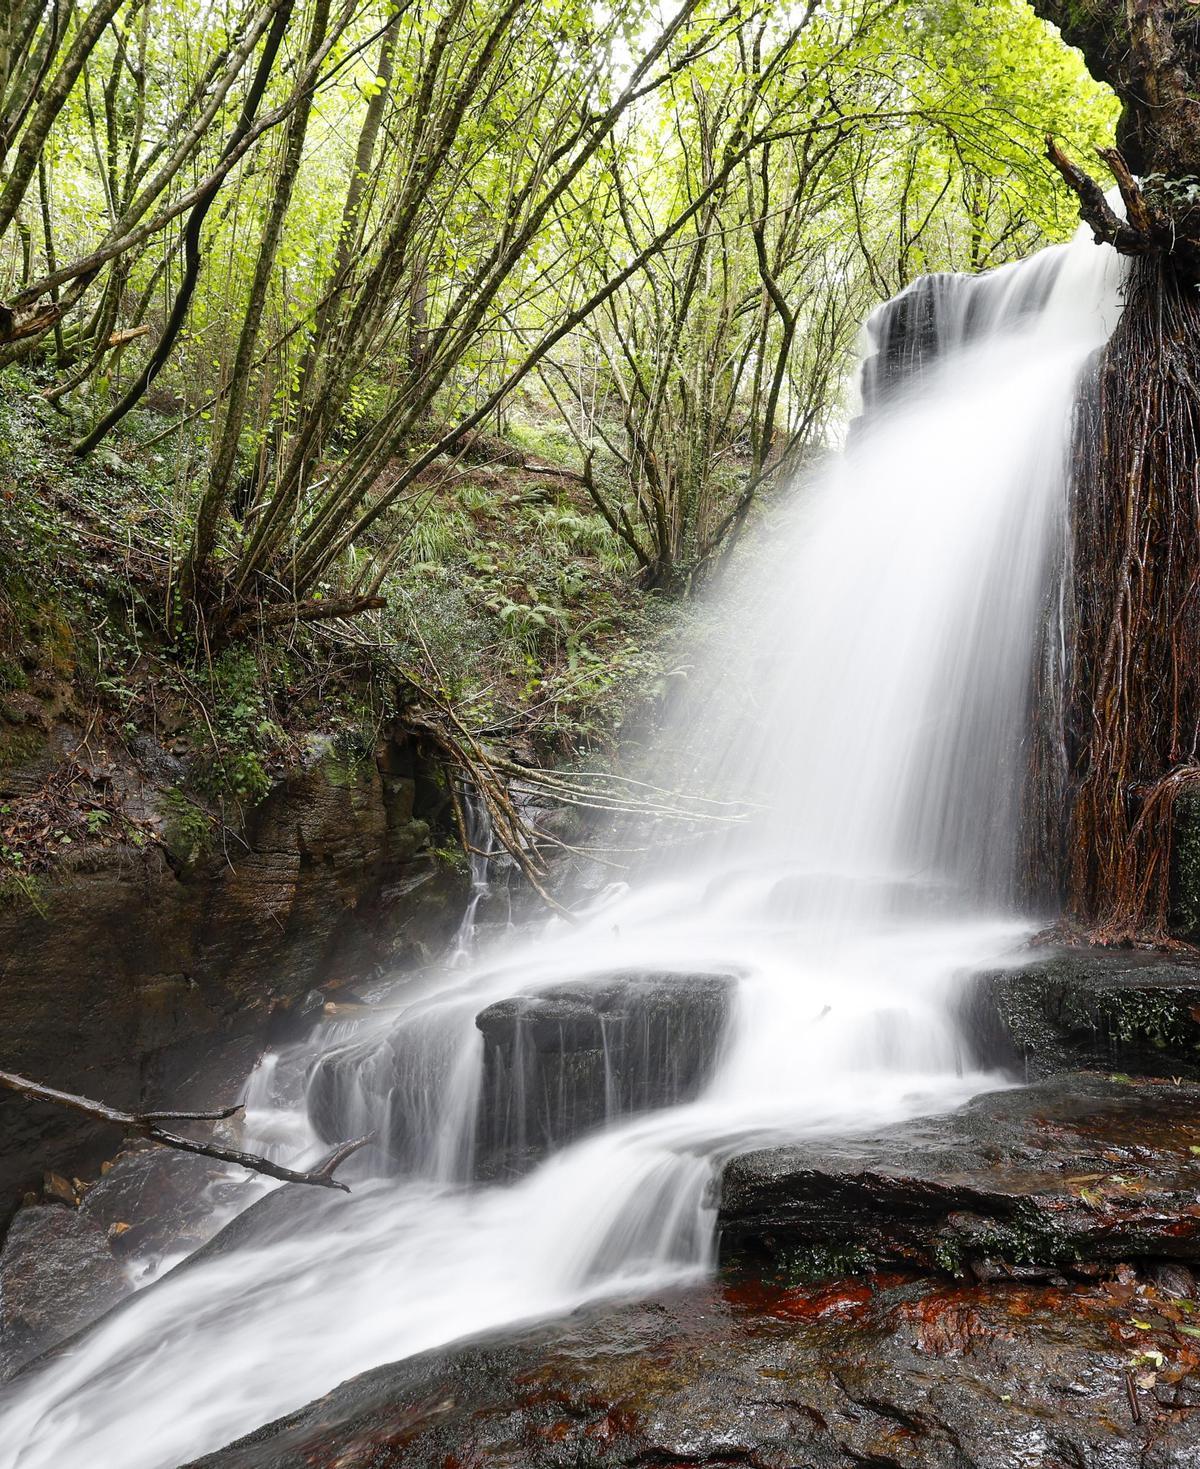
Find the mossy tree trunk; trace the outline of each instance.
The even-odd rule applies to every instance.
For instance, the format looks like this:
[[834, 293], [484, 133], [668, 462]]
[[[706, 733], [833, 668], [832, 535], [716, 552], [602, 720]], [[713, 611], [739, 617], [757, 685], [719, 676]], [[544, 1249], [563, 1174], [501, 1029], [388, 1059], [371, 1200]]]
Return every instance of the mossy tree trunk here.
[[1034, 0], [1032, 7], [1082, 50], [1094, 75], [1113, 86], [1124, 107], [1115, 148], [1104, 155], [1125, 200], [1125, 218], [1110, 208], [1099, 186], [1050, 140], [1049, 156], [1080, 201], [1080, 213], [1101, 246], [1131, 257], [1122, 320], [1081, 392], [1075, 443], [1073, 656], [1067, 695], [1071, 796], [1067, 822], [1067, 917], [1105, 942], [1167, 938], [1174, 806], [1179, 794], [1200, 781], [1200, 100], [1200, 7], [1156, 0]]

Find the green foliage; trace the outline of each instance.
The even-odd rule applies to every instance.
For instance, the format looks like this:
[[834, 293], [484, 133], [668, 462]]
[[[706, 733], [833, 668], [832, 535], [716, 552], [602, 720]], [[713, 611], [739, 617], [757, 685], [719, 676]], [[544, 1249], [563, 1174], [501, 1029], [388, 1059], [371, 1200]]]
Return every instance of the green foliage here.
[[[210, 749], [199, 758], [195, 777], [197, 788], [216, 799], [252, 804], [266, 795], [272, 784], [270, 765], [285, 740], [284, 732], [271, 714], [268, 695], [269, 683], [262, 675], [253, 649], [235, 647], [222, 654], [212, 666], [209, 684], [212, 706], [203, 711], [204, 730], [208, 733]], [[193, 727], [193, 740], [198, 748], [203, 748], [204, 735], [198, 725]]]
[[177, 859], [188, 866], [193, 865], [209, 852], [216, 834], [216, 818], [190, 798], [179, 788], [166, 792], [161, 801], [164, 829], [164, 839], [168, 849]]
[[[484, 485], [464, 487], [456, 506], [428, 493], [421, 451], [462, 431], [512, 436], [524, 452], [579, 473], [586, 454], [618, 532], [582, 506], [559, 512], [558, 554], [598, 556], [614, 571], [643, 563], [647, 581], [679, 588], [741, 527], [735, 507], [838, 435], [857, 327], [872, 305], [924, 270], [988, 268], [1070, 232], [1076, 211], [1043, 156], [1042, 135], [1052, 129], [1082, 158], [1111, 138], [1116, 103], [1022, 0], [838, 0], [816, 7], [695, 5], [672, 33], [642, 0], [603, 9], [526, 0], [510, 9], [468, 0], [452, 14], [437, 0], [396, 8], [371, 2], [336, 19], [318, 89], [320, 125], [292, 138], [290, 121], [265, 131], [221, 185], [205, 222], [204, 261], [182, 334], [146, 405], [91, 457], [96, 496], [127, 476], [155, 496], [170, 576], [197, 545], [202, 562], [281, 595], [335, 592], [354, 582], [364, 557], [447, 566], [476, 541]], [[81, 259], [120, 222], [156, 221], [80, 286], [64, 320], [18, 349], [7, 376], [21, 414], [58, 414], [64, 435], [84, 433], [124, 392], [158, 339], [180, 288], [173, 211], [199, 178], [216, 169], [245, 100], [254, 54], [229, 53], [257, 11], [246, 0], [220, 7], [142, 6], [104, 28], [45, 136], [8, 139], [10, 151], [41, 166], [0, 238], [5, 298], [61, 260]], [[501, 602], [502, 636], [532, 657], [567, 631], [558, 600]], [[291, 118], [315, 4], [299, 0], [262, 103]], [[622, 100], [631, 69], [653, 44], [662, 50], [631, 105]], [[41, 83], [37, 25], [9, 62]], [[151, 146], [164, 134], [182, 149], [160, 176]], [[107, 332], [150, 327], [149, 333], [108, 349]], [[402, 546], [378, 547], [380, 517], [388, 519]], [[211, 99], [211, 123], [191, 130], [199, 98]], [[230, 582], [212, 575], [202, 590], [219, 601]]]
[[1200, 799], [1195, 794], [1185, 793], [1176, 799], [1173, 816], [1173, 844], [1175, 856], [1173, 922], [1180, 932], [1191, 935], [1200, 934]]
[[[391, 683], [410, 675], [475, 727], [570, 752], [614, 741], [632, 706], [660, 688], [680, 594], [728, 552], [742, 528], [739, 508], [780, 485], [841, 435], [857, 327], [872, 307], [923, 270], [985, 269], [1071, 232], [1075, 208], [1042, 156], [1042, 133], [1053, 129], [1081, 159], [1111, 138], [1116, 103], [1022, 0], [839, 0], [813, 7], [696, 5], [669, 37], [643, 0], [607, 8], [524, 0], [511, 10], [472, 0], [451, 12], [438, 0], [351, 8], [332, 42], [274, 253], [263, 246], [286, 176], [290, 122], [266, 130], [218, 187], [184, 332], [144, 402], [82, 463], [70, 448], [126, 390], [160, 337], [179, 290], [183, 195], [220, 162], [255, 60], [227, 60], [255, 7], [236, 0], [220, 7], [138, 6], [105, 28], [44, 138], [11, 137], [9, 158], [41, 164], [0, 242], [4, 301], [58, 262], [82, 259], [138, 205], [145, 232], [78, 286], [63, 282], [64, 321], [10, 350], [0, 389], [0, 500], [10, 541], [0, 562], [0, 611], [48, 655], [55, 678], [76, 679], [122, 738], [166, 729], [194, 794], [224, 810], [262, 799], [310, 726], [335, 735], [370, 727]], [[221, 639], [256, 602], [333, 602], [377, 590], [388, 608], [353, 638], [336, 623]], [[299, 0], [263, 105], [291, 118], [314, 4]], [[207, 807], [183, 794], [172, 816], [181, 850], [200, 852]], [[187, 137], [178, 165], [142, 200], [153, 147]], [[617, 106], [636, 64], [658, 38], [663, 50], [631, 107]], [[0, 692], [17, 693], [35, 676], [0, 642]], [[187, 572], [209, 506], [215, 514], [194, 585]], [[214, 469], [231, 419], [232, 471], [224, 482]], [[199, 96], [212, 101], [211, 124], [190, 133]], [[36, 45], [13, 63], [41, 81]], [[114, 347], [109, 333], [150, 328]]]
[[[27, 904], [43, 917], [48, 916], [41, 886], [36, 876], [30, 871], [26, 853], [19, 847], [0, 837], [0, 902], [22, 902]], [[10, 813], [12, 807], [0, 804], [0, 820]]]

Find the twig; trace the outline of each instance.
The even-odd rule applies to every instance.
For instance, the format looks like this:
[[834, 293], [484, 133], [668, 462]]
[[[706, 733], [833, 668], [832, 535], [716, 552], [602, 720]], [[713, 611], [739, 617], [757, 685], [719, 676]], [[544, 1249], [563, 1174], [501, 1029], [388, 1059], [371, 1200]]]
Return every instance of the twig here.
[[1132, 1420], [1136, 1424], [1141, 1424], [1142, 1416], [1132, 1372], [1127, 1369], [1124, 1373], [1124, 1380], [1127, 1400]]
[[0, 1086], [30, 1100], [46, 1102], [77, 1112], [94, 1120], [114, 1124], [128, 1132], [169, 1148], [215, 1158], [283, 1181], [332, 1188], [349, 1193], [349, 1187], [332, 1176], [339, 1165], [373, 1140], [370, 1135], [342, 1143], [335, 1148], [311, 1170], [296, 1171], [261, 1156], [207, 1141], [188, 1138], [159, 1126], [164, 1121], [224, 1121], [243, 1109], [242, 1103], [211, 1111], [155, 1111], [140, 1113], [126, 1112], [88, 1098], [46, 1086], [16, 1074], [0, 1071]]

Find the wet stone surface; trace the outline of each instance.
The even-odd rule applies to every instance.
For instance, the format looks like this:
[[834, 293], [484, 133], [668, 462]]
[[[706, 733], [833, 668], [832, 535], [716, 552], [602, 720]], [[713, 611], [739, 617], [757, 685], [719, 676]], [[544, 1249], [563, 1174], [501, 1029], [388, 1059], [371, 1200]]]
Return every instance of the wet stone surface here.
[[[623, 972], [507, 998], [483, 1009], [474, 1020], [483, 1043], [483, 1069], [475, 1133], [474, 1164], [478, 1178], [489, 1181], [525, 1172], [547, 1153], [614, 1118], [693, 1100], [711, 1075], [723, 1042], [734, 978], [727, 975]], [[462, 1051], [459, 1033], [431, 1012], [381, 1035], [349, 1043], [324, 1055], [309, 1074], [307, 1096], [309, 1118], [319, 1135], [332, 1145], [365, 1132], [377, 1132], [394, 1168], [401, 1172], [419, 1162], [432, 1129], [428, 1099], [451, 1091]]]
[[983, 972], [972, 979], [963, 1003], [965, 1023], [988, 1064], [1011, 1066], [1017, 1073], [1034, 1079], [1083, 1068], [1200, 1079], [1200, 963], [1186, 958], [1136, 950], [1082, 949], [1050, 953], [1022, 968]]
[[59, 1343], [129, 1293], [131, 1285], [111, 1248], [106, 1229], [77, 1210], [62, 1204], [27, 1206], [17, 1211], [8, 1229], [0, 1259], [0, 1381], [9, 1377], [27, 1362]]
[[786, 1290], [757, 1287], [696, 1290], [658, 1303], [596, 1310], [504, 1342], [487, 1341], [424, 1356], [354, 1378], [308, 1408], [198, 1462], [196, 1469], [568, 1469], [606, 1469], [610, 1466], [749, 1466], [759, 1469], [1135, 1469], [1189, 1469], [1200, 1461], [1200, 1340], [1189, 1334], [1198, 1306], [1126, 1271], [1127, 1279], [1091, 1284], [978, 1287], [884, 1276]]
[[78, 1210], [81, 1216], [104, 1229], [114, 1254], [123, 1261], [193, 1250], [210, 1234], [213, 1205], [235, 1200], [240, 1190], [240, 1182], [215, 1160], [149, 1145], [126, 1148], [84, 1193]]
[[1079, 1075], [981, 1096], [956, 1113], [890, 1128], [854, 1141], [820, 1142], [762, 1150], [737, 1158], [725, 1169], [720, 1217], [723, 1256], [793, 1279], [894, 1264], [978, 1279], [1044, 1278], [1141, 1258], [1200, 1262], [1200, 1086], [1145, 1082], [1133, 1084], [1095, 1075]]
[[722, 1047], [734, 979], [730, 976], [659, 973], [618, 974], [596, 983], [572, 984], [502, 1001], [483, 1010], [475, 1020], [485, 1042], [477, 1147], [480, 1173], [487, 1178], [523, 1171], [554, 1149], [602, 1124], [604, 1120], [694, 1100], [711, 1074]]

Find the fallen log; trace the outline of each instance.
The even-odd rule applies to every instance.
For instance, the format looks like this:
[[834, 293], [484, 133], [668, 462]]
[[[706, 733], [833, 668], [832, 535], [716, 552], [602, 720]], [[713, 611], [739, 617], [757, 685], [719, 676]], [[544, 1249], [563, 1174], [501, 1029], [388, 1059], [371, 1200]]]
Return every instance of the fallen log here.
[[128, 1133], [145, 1138], [165, 1147], [210, 1157], [286, 1182], [307, 1184], [350, 1192], [348, 1185], [335, 1179], [334, 1173], [341, 1164], [372, 1141], [372, 1134], [344, 1142], [334, 1148], [311, 1170], [293, 1170], [259, 1155], [178, 1134], [160, 1125], [165, 1122], [226, 1120], [242, 1110], [244, 1102], [213, 1111], [172, 1111], [126, 1112], [88, 1098], [46, 1086], [16, 1074], [0, 1071], [0, 1086], [30, 1100], [46, 1102], [77, 1112], [94, 1120], [119, 1126]]

